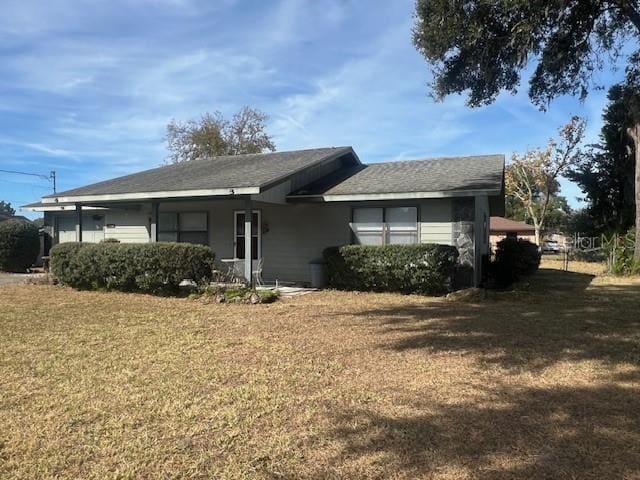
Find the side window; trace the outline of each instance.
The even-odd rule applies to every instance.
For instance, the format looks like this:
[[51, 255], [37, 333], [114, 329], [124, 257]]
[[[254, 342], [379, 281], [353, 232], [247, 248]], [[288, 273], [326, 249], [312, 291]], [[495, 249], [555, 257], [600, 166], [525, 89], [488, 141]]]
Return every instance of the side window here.
[[366, 208], [354, 208], [353, 213], [353, 221], [350, 225], [353, 232], [356, 243], [362, 245], [412, 244], [418, 243], [418, 224], [417, 217], [418, 211], [417, 207], [396, 207], [374, 208], [364, 207]]
[[208, 245], [208, 225], [206, 212], [161, 212], [159, 215], [159, 227], [158, 240], [166, 242], [181, 242]]
[[357, 208], [353, 210], [353, 221], [351, 225], [352, 230], [357, 243], [361, 245], [384, 245], [384, 228], [383, 221], [384, 213], [382, 208]]
[[413, 244], [418, 243], [418, 234], [417, 207], [391, 207], [386, 209], [385, 216], [388, 231], [387, 244]]

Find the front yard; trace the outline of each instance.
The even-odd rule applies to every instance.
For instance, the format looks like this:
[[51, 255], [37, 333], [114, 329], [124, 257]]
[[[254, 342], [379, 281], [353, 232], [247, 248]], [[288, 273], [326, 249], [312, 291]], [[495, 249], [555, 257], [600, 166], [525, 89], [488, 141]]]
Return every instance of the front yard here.
[[194, 301], [131, 294], [78, 292], [51, 286], [4, 285], [0, 289], [0, 478], [62, 478], [430, 478], [447, 479], [478, 478], [639, 478], [640, 468], [640, 281], [541, 270], [528, 285], [473, 305], [414, 296], [325, 292], [267, 305], [205, 305]]

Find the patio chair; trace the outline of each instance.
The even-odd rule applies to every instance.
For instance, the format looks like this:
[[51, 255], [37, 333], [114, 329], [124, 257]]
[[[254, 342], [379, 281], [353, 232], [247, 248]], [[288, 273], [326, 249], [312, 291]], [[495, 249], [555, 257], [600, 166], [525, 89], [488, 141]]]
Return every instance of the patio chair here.
[[255, 284], [259, 286], [263, 286], [264, 284], [262, 277], [263, 264], [264, 260], [263, 258], [259, 258], [256, 268], [256, 269], [252, 271], [253, 278], [255, 279]]

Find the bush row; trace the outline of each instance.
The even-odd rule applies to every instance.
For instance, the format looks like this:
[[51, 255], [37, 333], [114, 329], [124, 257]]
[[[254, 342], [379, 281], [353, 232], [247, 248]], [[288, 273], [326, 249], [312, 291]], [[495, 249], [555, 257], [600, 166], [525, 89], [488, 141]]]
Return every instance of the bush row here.
[[23, 220], [10, 219], [0, 223], [0, 271], [23, 272], [33, 265], [37, 258], [40, 246], [39, 234], [38, 229], [33, 223]]
[[136, 244], [102, 243], [94, 244], [73, 242], [58, 244], [51, 249], [50, 270], [61, 283], [80, 289], [100, 289], [170, 294], [178, 292], [181, 281], [188, 279], [200, 284], [211, 280], [214, 256], [210, 248], [206, 246], [181, 243], [161, 243]]
[[433, 294], [443, 293], [451, 289], [454, 274], [458, 256], [457, 248], [451, 246], [431, 244], [411, 245], [364, 246], [354, 245], [327, 248], [324, 252], [324, 259], [326, 263], [328, 281], [331, 286], [338, 289], [349, 290]]
[[537, 245], [526, 240], [520, 239], [506, 238], [497, 243], [495, 255], [495, 258], [490, 267], [490, 275], [495, 283], [499, 286], [504, 287], [508, 286], [523, 276], [527, 276], [534, 273], [538, 270], [541, 259], [541, 255]]

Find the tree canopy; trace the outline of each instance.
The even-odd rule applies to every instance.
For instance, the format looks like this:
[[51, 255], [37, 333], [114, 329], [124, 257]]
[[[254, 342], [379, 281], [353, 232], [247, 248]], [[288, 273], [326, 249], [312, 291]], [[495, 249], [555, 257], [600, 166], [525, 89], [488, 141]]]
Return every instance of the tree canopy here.
[[634, 168], [633, 141], [626, 131], [633, 122], [628, 106], [629, 87], [623, 84], [613, 86], [608, 93], [608, 103], [603, 114], [603, 124], [599, 138], [599, 143], [591, 146], [578, 166], [573, 169], [567, 177], [576, 182], [584, 193], [589, 204], [584, 210], [583, 215], [591, 220], [595, 232], [602, 233], [614, 231], [620, 233], [626, 232], [634, 223], [635, 208], [634, 203]]
[[535, 67], [529, 81], [529, 96], [534, 104], [544, 108], [555, 96], [566, 94], [577, 95], [584, 98], [593, 86], [593, 74], [604, 66], [607, 59], [617, 59], [622, 52], [625, 41], [640, 35], [640, 6], [633, 0], [516, 0], [504, 1], [482, 0], [417, 0], [413, 36], [415, 46], [433, 68], [434, 75], [432, 86], [436, 99], [455, 93], [468, 92], [468, 105], [477, 106], [493, 102], [501, 90], [516, 92], [519, 87], [522, 73], [533, 60]]
[[15, 215], [15, 209], [12, 207], [10, 202], [2, 201], [0, 201], [0, 213], [4, 213], [10, 215]]
[[559, 189], [558, 178], [578, 163], [581, 154], [580, 145], [585, 131], [585, 122], [578, 117], [573, 117], [569, 123], [559, 129], [557, 139], [550, 139], [546, 147], [542, 148], [530, 149], [522, 155], [514, 154], [510, 163], [505, 169], [505, 188], [507, 197], [524, 211], [526, 218], [530, 220], [535, 229], [536, 243], [541, 245], [542, 235], [548, 225], [549, 218], [555, 218], [559, 200], [556, 196]]
[[275, 151], [276, 147], [266, 131], [266, 125], [267, 115], [259, 110], [245, 106], [234, 115], [231, 120], [225, 119], [220, 112], [208, 113], [203, 114], [200, 119], [181, 122], [174, 119], [168, 124], [166, 137], [169, 153], [167, 160], [171, 163], [176, 163], [214, 156], [260, 153], [267, 151]]

